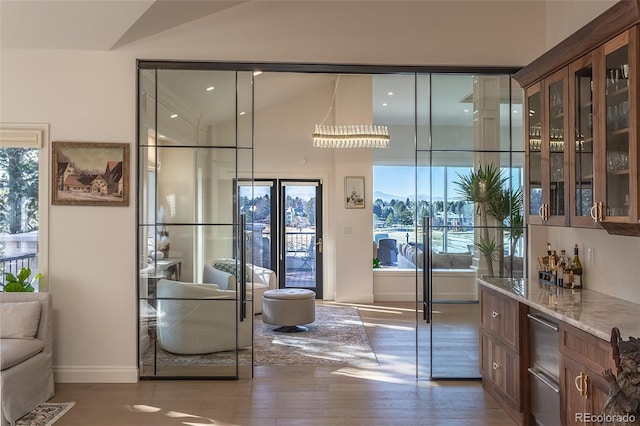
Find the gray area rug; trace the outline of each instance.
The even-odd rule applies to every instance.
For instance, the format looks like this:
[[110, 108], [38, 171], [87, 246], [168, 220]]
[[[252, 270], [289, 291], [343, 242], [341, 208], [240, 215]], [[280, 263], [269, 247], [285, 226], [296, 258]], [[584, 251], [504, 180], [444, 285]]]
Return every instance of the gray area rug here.
[[75, 405], [75, 402], [67, 402], [63, 403], [45, 403], [41, 404], [29, 413], [19, 419], [16, 423], [17, 426], [49, 426], [54, 424], [58, 420]]
[[[272, 331], [278, 327], [262, 323], [261, 315], [256, 315], [254, 321], [254, 364], [258, 366], [265, 365], [327, 365], [370, 366], [379, 365], [376, 356], [372, 349], [357, 308], [348, 306], [317, 304], [316, 309], [316, 319], [314, 323], [306, 325], [309, 331], [297, 333], [283, 333]], [[158, 366], [183, 365], [233, 365], [235, 361], [235, 353], [231, 351], [199, 355], [178, 355], [163, 350], [157, 346], [157, 360]], [[241, 364], [249, 364], [251, 354], [249, 350], [239, 350], [239, 359]], [[143, 362], [148, 365], [152, 365], [154, 344], [143, 355]]]

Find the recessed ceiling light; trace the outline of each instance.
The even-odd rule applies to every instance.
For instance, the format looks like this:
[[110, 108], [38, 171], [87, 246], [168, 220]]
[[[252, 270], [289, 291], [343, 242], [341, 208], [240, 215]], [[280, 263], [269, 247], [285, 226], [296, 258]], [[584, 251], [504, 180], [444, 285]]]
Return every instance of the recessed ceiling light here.
[[206, 91], [212, 91], [216, 88], [214, 86], [210, 86], [206, 88]]
[[390, 91], [386, 94], [389, 96], [393, 96], [395, 94], [391, 91]]
[[246, 112], [244, 111], [240, 112], [239, 115], [241, 115], [241, 116], [246, 114]]
[[170, 118], [174, 119], [172, 118], [177, 118], [178, 116], [178, 114], [174, 114], [176, 113], [172, 114], [171, 113]]
[[258, 71], [254, 71], [253, 73], [253, 76], [258, 76], [262, 74], [262, 71], [256, 70]]
[[382, 106], [385, 107], [388, 105], [387, 103], [383, 103]]

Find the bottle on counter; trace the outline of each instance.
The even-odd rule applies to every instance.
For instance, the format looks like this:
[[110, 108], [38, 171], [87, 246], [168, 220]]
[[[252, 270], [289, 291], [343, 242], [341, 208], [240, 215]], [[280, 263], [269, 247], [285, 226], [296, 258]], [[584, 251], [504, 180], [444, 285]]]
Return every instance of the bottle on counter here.
[[556, 273], [557, 279], [557, 284], [560, 288], [565, 286], [564, 281], [566, 265], [567, 260], [566, 259], [566, 251], [561, 249], [561, 253], [559, 258], [557, 262], [557, 269]]
[[557, 254], [556, 250], [552, 250], [551, 254], [549, 258], [549, 262], [550, 272], [554, 273], [555, 275], [557, 268]]
[[575, 244], [574, 251], [574, 255], [572, 263], [573, 280], [573, 284], [572, 288], [579, 289], [583, 288], [583, 270], [580, 258], [578, 252], [578, 244]]

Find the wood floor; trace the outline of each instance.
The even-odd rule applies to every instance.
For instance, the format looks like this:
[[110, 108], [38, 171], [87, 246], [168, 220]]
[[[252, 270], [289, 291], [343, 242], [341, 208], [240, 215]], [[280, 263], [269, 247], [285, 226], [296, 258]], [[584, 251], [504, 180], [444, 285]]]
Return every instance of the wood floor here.
[[76, 405], [54, 425], [112, 426], [119, 425], [258, 425], [262, 426], [307, 425], [330, 426], [379, 425], [514, 425], [512, 421], [490, 396], [483, 392], [479, 381], [453, 381], [431, 382], [425, 377], [416, 381], [414, 311], [409, 303], [378, 303], [374, 305], [358, 305], [372, 346], [380, 363], [378, 367], [356, 368], [290, 366], [280, 367], [256, 367], [254, 378], [235, 381], [144, 381], [134, 384], [56, 384], [56, 394], [52, 401], [75, 401]]

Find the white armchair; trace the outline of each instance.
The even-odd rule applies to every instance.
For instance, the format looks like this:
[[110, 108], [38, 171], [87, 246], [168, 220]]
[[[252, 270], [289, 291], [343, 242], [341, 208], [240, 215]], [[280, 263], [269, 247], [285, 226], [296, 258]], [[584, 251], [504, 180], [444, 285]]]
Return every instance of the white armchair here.
[[[262, 311], [262, 302], [264, 291], [277, 288], [277, 276], [275, 272], [269, 269], [250, 264], [246, 266], [247, 282], [247, 299], [253, 299], [253, 308], [254, 314], [260, 314]], [[235, 259], [216, 259], [205, 263], [203, 275], [203, 282], [217, 284], [221, 289], [230, 290], [236, 290], [237, 282], [237, 278], [234, 272], [236, 263]]]
[[232, 350], [236, 349], [236, 324], [238, 328], [238, 336], [237, 347], [247, 347], [251, 345], [252, 333], [252, 319], [249, 317], [240, 322], [238, 318], [239, 307], [236, 301], [235, 291], [221, 290], [217, 285], [185, 283], [161, 278], [157, 285], [158, 308], [157, 331], [157, 337], [160, 347], [170, 352], [178, 354], [201, 354]]
[[50, 293], [0, 292], [0, 362], [1, 366], [0, 377], [0, 425], [13, 424], [18, 419], [53, 396], [55, 392], [52, 364], [53, 342], [53, 317], [52, 298]]

